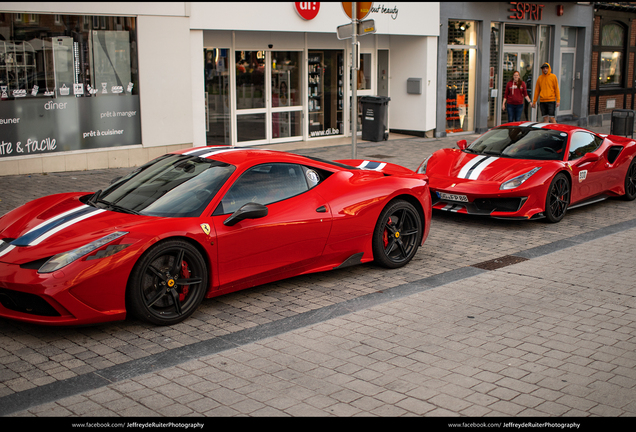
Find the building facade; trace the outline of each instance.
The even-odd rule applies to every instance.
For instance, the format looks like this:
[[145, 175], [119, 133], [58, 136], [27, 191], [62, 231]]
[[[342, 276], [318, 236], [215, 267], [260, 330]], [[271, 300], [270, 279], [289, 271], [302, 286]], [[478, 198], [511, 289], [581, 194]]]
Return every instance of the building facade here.
[[[557, 113], [557, 121], [572, 121], [582, 126], [587, 126], [590, 88], [590, 70], [594, 7], [592, 3], [453, 2], [441, 2], [440, 7], [440, 22], [437, 105], [436, 136], [469, 132], [481, 133], [497, 125], [507, 122], [507, 113], [502, 110], [502, 100], [506, 84], [516, 70], [526, 83], [531, 97], [542, 64], [548, 62], [559, 80], [561, 101]], [[522, 120], [541, 120], [539, 109], [525, 103]]]
[[611, 3], [606, 2], [593, 3], [595, 11], [593, 29], [589, 107], [591, 123], [601, 124], [603, 117], [607, 119], [611, 117], [611, 112], [616, 109], [635, 109], [636, 82], [634, 73], [636, 60], [636, 4], [624, 2]]
[[[281, 3], [197, 3], [181, 2], [155, 3], [0, 3], [0, 175], [136, 166], [174, 149], [204, 145], [246, 146], [350, 136], [351, 90], [350, 60], [352, 49], [351, 39], [337, 39], [336, 28], [350, 22], [340, 3], [285, 2]], [[375, 32], [359, 37], [360, 68], [357, 72], [357, 97], [376, 95], [390, 97], [388, 119], [389, 129], [418, 135], [431, 134], [436, 125], [437, 43], [439, 32], [440, 3], [407, 3], [375, 4], [366, 18], [375, 20]]]

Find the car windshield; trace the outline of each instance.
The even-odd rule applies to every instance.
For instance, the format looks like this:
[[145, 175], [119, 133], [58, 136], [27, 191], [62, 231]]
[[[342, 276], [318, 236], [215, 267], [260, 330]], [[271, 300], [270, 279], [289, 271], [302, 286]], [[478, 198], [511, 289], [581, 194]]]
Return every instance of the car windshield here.
[[502, 127], [488, 131], [469, 146], [466, 151], [473, 153], [483, 154], [520, 159], [557, 160], [563, 160], [568, 135], [564, 132], [546, 129], [541, 129], [529, 127]]
[[112, 185], [95, 199], [95, 205], [115, 210], [152, 216], [177, 217], [199, 217], [210, 201], [235, 170], [235, 166], [218, 161], [185, 155], [165, 155], [139, 168]]

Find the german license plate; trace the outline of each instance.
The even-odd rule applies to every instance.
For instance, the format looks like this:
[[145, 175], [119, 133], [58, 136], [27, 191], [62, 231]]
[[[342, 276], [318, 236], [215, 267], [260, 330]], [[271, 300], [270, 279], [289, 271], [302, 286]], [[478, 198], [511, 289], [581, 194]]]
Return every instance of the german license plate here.
[[468, 200], [467, 196], [463, 195], [449, 194], [441, 192], [437, 192], [437, 194], [440, 199], [452, 201], [467, 202], [468, 202]]

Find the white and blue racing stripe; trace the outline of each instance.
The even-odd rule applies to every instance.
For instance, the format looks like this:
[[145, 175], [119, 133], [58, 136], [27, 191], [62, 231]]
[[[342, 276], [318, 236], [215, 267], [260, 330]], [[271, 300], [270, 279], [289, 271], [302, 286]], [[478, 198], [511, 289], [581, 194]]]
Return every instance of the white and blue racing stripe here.
[[202, 158], [206, 158], [213, 155], [218, 154], [229, 152], [242, 151], [253, 150], [249, 148], [228, 148], [220, 149], [202, 148], [199, 149], [193, 150], [183, 153], [183, 155], [195, 156]]
[[481, 155], [474, 158], [464, 165], [460, 171], [458, 178], [468, 179], [473, 180], [477, 180], [482, 171], [489, 165], [495, 161], [500, 158], [489, 156]]
[[0, 240], [0, 257], [4, 255], [13, 249], [16, 246], [14, 246], [9, 243], [2, 240]]
[[381, 171], [386, 165], [386, 163], [370, 161], [365, 160], [357, 167], [359, 168], [369, 170]]
[[105, 211], [104, 209], [99, 209], [85, 205], [73, 209], [56, 216], [40, 224], [29, 231], [25, 234], [10, 243], [13, 246], [32, 246], [40, 243], [47, 238], [60, 231], [70, 226], [83, 220], [96, 215]]

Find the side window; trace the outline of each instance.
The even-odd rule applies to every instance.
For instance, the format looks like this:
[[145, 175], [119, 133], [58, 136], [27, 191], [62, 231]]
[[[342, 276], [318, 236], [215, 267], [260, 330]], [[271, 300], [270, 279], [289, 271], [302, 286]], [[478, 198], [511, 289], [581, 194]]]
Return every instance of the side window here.
[[585, 132], [575, 132], [572, 136], [570, 140], [569, 155], [568, 160], [574, 160], [579, 158], [587, 153], [595, 151], [602, 143], [602, 139], [592, 134]]
[[227, 214], [232, 213], [245, 204], [251, 202], [265, 205], [286, 199], [309, 190], [308, 181], [302, 167], [294, 164], [273, 163], [255, 166], [246, 171], [232, 186], [228, 191], [215, 211], [213, 215]]

